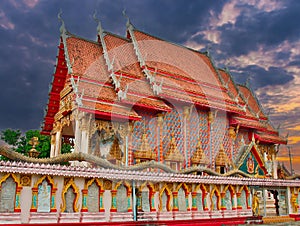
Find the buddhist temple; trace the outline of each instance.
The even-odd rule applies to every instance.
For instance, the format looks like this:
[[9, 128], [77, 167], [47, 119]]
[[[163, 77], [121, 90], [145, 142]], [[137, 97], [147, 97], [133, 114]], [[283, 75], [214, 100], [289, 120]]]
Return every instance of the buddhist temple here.
[[[264, 222], [268, 219], [299, 220], [299, 204], [300, 184], [296, 176], [285, 174], [276, 159], [280, 146], [287, 144], [287, 140], [275, 129], [249, 84], [236, 84], [228, 68], [217, 68], [208, 52], [203, 53], [159, 38], [137, 29], [128, 18], [125, 37], [104, 30], [95, 15], [95, 41], [80, 37], [69, 32], [59, 14], [61, 26], [55, 67], [42, 127], [42, 133], [51, 136], [51, 153], [49, 158], [36, 158], [35, 144], [33, 140], [31, 155], [25, 156], [5, 148], [0, 148], [0, 154], [10, 159], [0, 162], [0, 223], [75, 223], [93, 222], [106, 225], [110, 222], [145, 222], [149, 223], [160, 222], [168, 223], [192, 221], [202, 225], [213, 220], [217, 226], [226, 223], [239, 224]], [[73, 140], [73, 153], [61, 154], [62, 142], [67, 139]]]

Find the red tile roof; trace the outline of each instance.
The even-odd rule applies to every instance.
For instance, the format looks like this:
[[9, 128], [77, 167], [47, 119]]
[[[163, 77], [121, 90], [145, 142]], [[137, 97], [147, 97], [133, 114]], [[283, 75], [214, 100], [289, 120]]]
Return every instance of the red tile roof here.
[[232, 112], [243, 113], [241, 109], [236, 104], [228, 95], [218, 76], [217, 72], [214, 67], [209, 58], [205, 55], [187, 48], [173, 44], [167, 42], [146, 34], [140, 31], [135, 30], [134, 34], [137, 41], [140, 52], [146, 63], [146, 67], [150, 70], [158, 83], [162, 82], [162, 92], [159, 96], [162, 98], [173, 98], [179, 101], [190, 103], [197, 104]]
[[[64, 86], [70, 85], [71, 75], [78, 84], [78, 93], [83, 94], [81, 110], [94, 113], [98, 117], [137, 120], [141, 118], [135, 110], [137, 108], [151, 109], [155, 111], [170, 111], [169, 103], [173, 101], [180, 102], [186, 105], [195, 105], [201, 107], [219, 109], [230, 113], [232, 125], [238, 124], [243, 127], [251, 128], [260, 131], [257, 135], [260, 139], [282, 142], [278, 134], [270, 124], [251, 90], [244, 86], [236, 86], [227, 70], [217, 70], [208, 56], [185, 47], [170, 43], [134, 29], [134, 36], [129, 39], [117, 36], [108, 32], [103, 33], [102, 38], [97, 42], [90, 41], [70, 34], [65, 40], [60, 43], [57, 64], [49, 96], [49, 101], [43, 131], [49, 133], [52, 129], [55, 115], [59, 109], [60, 93]], [[152, 85], [147, 79], [143, 70], [147, 70], [154, 77], [157, 84], [162, 84], [162, 92], [155, 96]], [[115, 86], [111, 77], [112, 72], [120, 83], [120, 89], [127, 92], [126, 98], [119, 102], [117, 94], [119, 88]], [[113, 71], [108, 71], [107, 60], [104, 56], [105, 50], [113, 67]], [[67, 62], [71, 65], [72, 73], [68, 76]], [[139, 62], [141, 56], [145, 62]]]

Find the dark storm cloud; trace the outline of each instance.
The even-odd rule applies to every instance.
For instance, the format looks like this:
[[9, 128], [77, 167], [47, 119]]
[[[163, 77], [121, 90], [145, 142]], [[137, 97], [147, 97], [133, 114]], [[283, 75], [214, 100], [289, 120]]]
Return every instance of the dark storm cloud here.
[[271, 48], [276, 48], [282, 41], [293, 41], [299, 38], [300, 28], [297, 21], [300, 21], [300, 1], [287, 1], [286, 7], [272, 12], [259, 11], [248, 5], [247, 9], [241, 13], [237, 19], [235, 24], [226, 24], [219, 28], [222, 33], [222, 42], [219, 47], [230, 56], [237, 56], [249, 53], [251, 51], [256, 50], [262, 45]]
[[239, 83], [243, 83], [247, 80], [246, 79], [250, 78], [251, 87], [254, 89], [258, 89], [258, 88], [270, 85], [277, 85], [284, 84], [294, 79], [294, 76], [289, 73], [283, 69], [281, 68], [275, 67], [271, 67], [267, 70], [261, 67], [254, 65], [250, 66], [248, 66], [242, 69], [243, 72], [241, 74], [237, 73], [233, 73], [235, 78], [237, 79]]
[[[101, 21], [104, 29], [120, 35], [124, 35], [126, 20], [122, 15], [122, 10], [126, 9], [128, 15], [136, 28], [172, 42], [183, 44], [194, 34], [202, 30], [209, 30], [211, 11], [218, 15], [228, 1], [216, 1], [154, 0], [142, 1], [138, 0], [126, 1], [122, 0], [106, 1], [78, 1], [64, 0], [40, 1], [34, 7], [30, 7], [21, 1], [0, 1], [0, 8], [5, 14], [6, 18], [2, 22], [0, 13], [0, 24], [9, 21], [11, 26], [0, 26], [0, 88], [1, 92], [0, 99], [1, 108], [0, 115], [0, 130], [9, 127], [25, 130], [34, 128], [38, 129], [43, 119], [43, 110], [46, 106], [48, 94], [48, 87], [52, 78], [56, 58], [60, 24], [57, 19], [57, 15], [60, 9], [67, 28], [70, 32], [91, 40], [96, 40], [96, 24], [92, 17], [94, 10], [99, 11], [97, 16]], [[222, 42], [217, 45], [211, 45], [213, 55], [217, 60], [240, 55], [256, 49], [261, 45], [269, 46], [273, 48], [282, 41], [295, 39], [299, 33], [299, 27], [296, 23], [299, 19], [299, 1], [287, 1], [287, 8], [269, 13], [257, 12], [249, 5], [246, 14], [241, 14], [237, 19], [236, 24], [226, 24], [217, 29], [221, 32]], [[248, 69], [254, 75], [255, 87], [261, 87], [267, 84], [278, 84], [292, 80], [292, 76], [284, 70], [277, 68], [271, 68], [267, 71], [258, 66], [242, 68], [245, 73], [241, 75], [236, 74], [237, 80], [245, 81], [245, 74]], [[196, 36], [194, 40], [205, 46], [210, 43], [201, 34]], [[289, 52], [277, 57], [289, 57]]]
[[[178, 0], [175, 1], [171, 0], [163, 1], [154, 0], [150, 1], [135, 1], [135, 4], [128, 10], [133, 21], [139, 28], [143, 29], [147, 32], [172, 42], [181, 43], [185, 42], [188, 38], [199, 30], [201, 24], [206, 23], [209, 16], [209, 10], [220, 10], [222, 6], [221, 2], [213, 1], [208, 4], [204, 1], [192, 1]], [[141, 20], [141, 15], [145, 15], [145, 18]]]

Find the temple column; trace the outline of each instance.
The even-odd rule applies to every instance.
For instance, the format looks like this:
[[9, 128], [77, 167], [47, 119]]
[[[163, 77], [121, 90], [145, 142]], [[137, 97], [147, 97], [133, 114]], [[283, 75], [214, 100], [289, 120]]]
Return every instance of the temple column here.
[[88, 189], [82, 189], [82, 205], [81, 212], [88, 212], [87, 201], [87, 199]]
[[81, 120], [80, 128], [81, 130], [81, 139], [80, 152], [84, 153], [88, 153], [89, 143], [89, 120], [89, 115], [85, 115]]
[[156, 212], [155, 203], [155, 191], [149, 191], [150, 195], [149, 193], [150, 199], [150, 211], [152, 212]]
[[247, 209], [251, 209], [252, 207], [251, 201], [250, 198], [251, 193], [249, 192], [246, 193], [247, 205]]
[[142, 202], [141, 198], [142, 196], [141, 192], [137, 192], [136, 199], [137, 197], [137, 211], [142, 211]]
[[110, 212], [117, 212], [116, 199], [117, 190], [111, 190], [111, 196], [112, 200], [111, 203], [111, 207]]
[[132, 212], [132, 207], [131, 196], [132, 192], [130, 191], [127, 192], [128, 207], [128, 212]]
[[105, 212], [104, 206], [103, 203], [103, 198], [104, 190], [100, 190], [99, 193], [99, 212]]
[[20, 201], [20, 195], [22, 188], [22, 187], [17, 186], [16, 191], [15, 201], [15, 205], [14, 212], [21, 212]]
[[81, 144], [81, 132], [79, 124], [80, 124], [79, 119], [76, 119], [75, 122], [75, 137], [74, 152], [77, 153], [75, 152], [80, 152]]
[[232, 205], [232, 210], [236, 210], [237, 209], [236, 196], [237, 195], [232, 195], [231, 199]]
[[239, 191], [237, 194], [236, 192], [237, 198], [237, 209], [242, 209], [241, 200], [241, 194]]
[[214, 169], [213, 162], [213, 153], [212, 136], [212, 132], [213, 130], [212, 125], [214, 118], [213, 113], [214, 112], [210, 111], [208, 113], [208, 127], [209, 143], [209, 156], [210, 168], [213, 169]]
[[196, 201], [197, 197], [197, 192], [193, 192], [191, 193], [192, 195], [192, 206], [191, 210], [193, 211], [197, 211], [197, 199]]
[[188, 191], [185, 195], [185, 199], [187, 212], [188, 211], [192, 210], [191, 209], [189, 206], [189, 192]]
[[129, 122], [128, 125], [127, 129], [127, 133], [126, 137], [127, 139], [126, 147], [128, 162], [128, 166], [133, 165], [133, 153], [132, 148], [130, 148], [132, 134], [134, 129], [134, 122]]
[[88, 140], [89, 138], [87, 130], [82, 130], [81, 139], [81, 145], [80, 152], [84, 153], [88, 153], [88, 142], [89, 144]]
[[51, 146], [50, 153], [50, 157], [54, 157], [55, 155], [55, 142], [56, 144], [55, 139], [56, 137], [53, 133], [51, 136]]
[[207, 199], [207, 195], [208, 193], [207, 192], [203, 192], [203, 210], [208, 211], [209, 209]]
[[52, 188], [51, 191], [51, 199], [50, 204], [51, 204], [50, 208], [50, 212], [57, 212], [56, 205], [56, 194], [57, 188]]
[[187, 131], [189, 115], [190, 114], [189, 109], [189, 107], [185, 106], [183, 111], [184, 123], [184, 145], [185, 161], [185, 168], [188, 168], [190, 165], [190, 151], [188, 147], [188, 131]]
[[55, 155], [53, 156], [57, 156], [59, 155], [61, 151], [62, 135], [61, 130], [60, 130], [56, 132], [55, 145]]
[[226, 210], [225, 194], [225, 192], [222, 192], [221, 195], [221, 210]]
[[130, 150], [131, 135], [133, 131], [134, 126], [134, 122], [127, 122], [129, 123], [125, 125], [127, 126], [122, 130], [122, 133], [125, 138], [125, 166], [129, 166], [133, 164], [133, 153], [131, 149]]
[[32, 201], [31, 205], [30, 212], [37, 212], [37, 202], [38, 188], [32, 188]]
[[163, 115], [161, 114], [159, 114], [157, 120], [157, 161], [162, 163], [163, 161], [163, 148], [161, 140], [162, 136], [163, 128]]
[[173, 193], [172, 191], [173, 197], [173, 209], [171, 210], [175, 211], [178, 211], [179, 210], [178, 207], [178, 193], [179, 192], [175, 191]]

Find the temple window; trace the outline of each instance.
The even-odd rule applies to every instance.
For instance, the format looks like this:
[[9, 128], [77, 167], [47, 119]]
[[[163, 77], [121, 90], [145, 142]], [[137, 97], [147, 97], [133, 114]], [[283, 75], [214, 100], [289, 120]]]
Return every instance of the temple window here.
[[2, 182], [1, 186], [0, 199], [0, 212], [14, 212], [15, 204], [15, 200], [17, 184], [11, 176], [6, 179], [6, 180]]
[[127, 212], [128, 210], [128, 205], [127, 190], [125, 186], [124, 185], [120, 185], [117, 190], [116, 202], [117, 206], [117, 212]]
[[179, 170], [181, 169], [181, 165], [184, 161], [184, 157], [181, 152], [177, 149], [176, 139], [174, 133], [171, 134], [171, 139], [169, 147], [169, 149], [165, 155], [165, 160], [167, 165], [168, 165], [174, 170]]
[[62, 196], [62, 203], [61, 212], [69, 213], [78, 212], [78, 204], [77, 204], [79, 197], [79, 191], [77, 187], [74, 182], [74, 179], [72, 178], [65, 178], [65, 186], [63, 187]]
[[211, 201], [211, 210], [215, 211], [218, 210], [218, 198], [216, 194], [217, 193], [213, 193]]
[[203, 201], [202, 192], [200, 189], [196, 196], [196, 203], [197, 209], [198, 211], [202, 211], [203, 209]]
[[32, 202], [30, 212], [56, 212], [56, 192], [57, 188], [56, 188], [53, 180], [52, 177], [48, 176], [43, 176], [37, 180], [32, 189]]
[[99, 187], [96, 183], [95, 180], [88, 188], [87, 205], [89, 213], [90, 212], [99, 212], [99, 206], [100, 208], [99, 201], [99, 191], [100, 191]]
[[241, 193], [241, 205], [242, 209], [247, 209], [247, 199], [245, 190], [242, 190]]
[[162, 211], [164, 212], [168, 211], [167, 207], [168, 197], [166, 193], [166, 191], [164, 191], [161, 196], [162, 207]]
[[148, 142], [147, 134], [145, 132], [142, 136], [142, 142], [138, 150], [134, 152], [134, 157], [136, 161], [136, 163], [140, 163], [153, 160], [157, 159], [155, 154], [152, 150]]
[[38, 197], [37, 208], [37, 212], [50, 212], [50, 208], [51, 194], [51, 186], [46, 180], [42, 180], [44, 181], [39, 185], [38, 186]]
[[229, 189], [228, 188], [225, 194], [225, 204], [226, 210], [231, 210], [232, 208], [232, 200], [231, 193]]
[[180, 189], [178, 191], [178, 207], [179, 211], [187, 211], [186, 198], [185, 192], [183, 188], [181, 186]]
[[220, 148], [218, 154], [217, 153], [215, 162], [216, 168], [216, 172], [220, 173], [221, 174], [227, 173], [226, 172], [226, 168], [231, 162], [227, 155], [226, 154], [224, 150], [223, 145], [220, 145]]
[[141, 191], [141, 201], [142, 211], [145, 212], [150, 212], [150, 206], [149, 193], [149, 189], [150, 188], [146, 187]]

